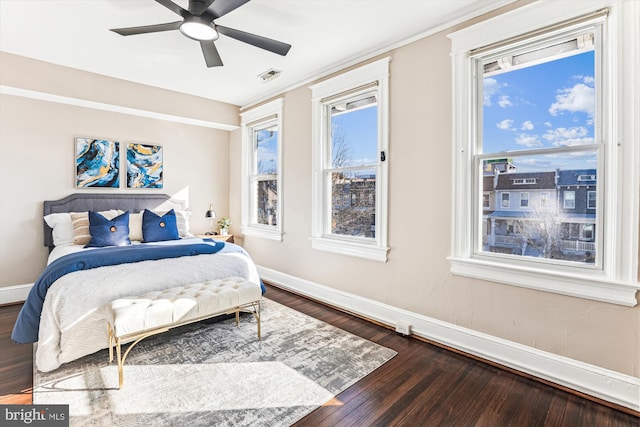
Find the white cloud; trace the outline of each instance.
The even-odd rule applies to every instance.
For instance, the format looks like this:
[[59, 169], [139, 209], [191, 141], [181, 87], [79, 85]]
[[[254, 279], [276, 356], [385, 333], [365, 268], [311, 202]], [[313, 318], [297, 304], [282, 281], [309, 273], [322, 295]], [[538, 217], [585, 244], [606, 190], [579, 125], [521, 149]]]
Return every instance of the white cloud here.
[[530, 121], [524, 121], [521, 126], [521, 130], [533, 130], [534, 128], [534, 124]]
[[512, 130], [513, 128], [513, 120], [509, 119], [505, 119], [495, 125], [500, 129], [505, 130]]
[[521, 134], [516, 138], [516, 144], [531, 148], [534, 147], [539, 147], [543, 146], [542, 142], [540, 142], [537, 135], [533, 135]]
[[544, 125], [545, 127], [550, 128], [553, 126], [551, 122], [545, 122]]
[[508, 95], [503, 95], [499, 97], [498, 104], [500, 107], [505, 108], [511, 106], [513, 106], [513, 104], [510, 100]]
[[489, 78], [484, 79], [483, 92], [483, 104], [486, 106], [492, 106], [491, 97], [498, 92], [499, 86], [497, 80]]
[[593, 87], [595, 83], [595, 80], [593, 76], [584, 76], [582, 79], [585, 84], [591, 87]]
[[[499, 93], [502, 88], [507, 86], [507, 84], [499, 84], [498, 81], [492, 78], [485, 78], [483, 85], [483, 106], [493, 106], [493, 97]], [[511, 105], [510, 101], [508, 100], [508, 96], [502, 95], [499, 100], [499, 105], [504, 106], [500, 103], [506, 102], [502, 99], [506, 97], [506, 101]]]
[[578, 83], [574, 87], [559, 90], [556, 96], [556, 101], [549, 107], [549, 113], [555, 116], [565, 111], [572, 112], [585, 112], [592, 116], [595, 110], [595, 89], [582, 83]]
[[588, 135], [588, 131], [585, 127], [579, 126], [580, 127], [562, 128], [558, 128], [554, 130], [548, 130], [542, 137], [551, 142], [553, 146], [573, 146], [591, 144], [594, 142], [594, 138]]

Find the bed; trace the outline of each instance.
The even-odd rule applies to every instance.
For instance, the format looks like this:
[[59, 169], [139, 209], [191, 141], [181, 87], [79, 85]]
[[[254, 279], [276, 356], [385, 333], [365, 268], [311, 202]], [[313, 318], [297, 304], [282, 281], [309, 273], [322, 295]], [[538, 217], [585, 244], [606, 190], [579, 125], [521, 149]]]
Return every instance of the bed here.
[[[77, 193], [58, 200], [44, 202], [44, 243], [50, 250], [47, 266], [33, 286], [16, 322], [12, 335], [13, 341], [19, 343], [36, 342], [35, 365], [38, 370], [45, 372], [54, 370], [63, 364], [108, 347], [106, 305], [115, 299], [200, 282], [234, 276], [243, 277], [265, 290], [254, 264], [244, 249], [231, 243], [198, 238], [189, 233], [188, 213], [184, 208], [184, 203], [164, 194], [149, 194]], [[113, 236], [118, 235], [125, 242], [111, 245]], [[106, 243], [100, 240], [104, 234], [108, 237]]]

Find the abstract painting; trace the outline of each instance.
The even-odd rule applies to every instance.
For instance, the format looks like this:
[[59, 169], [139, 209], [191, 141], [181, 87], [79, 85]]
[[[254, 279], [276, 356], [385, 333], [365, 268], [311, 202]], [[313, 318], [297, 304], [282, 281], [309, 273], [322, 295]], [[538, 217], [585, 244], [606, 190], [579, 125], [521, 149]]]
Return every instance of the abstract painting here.
[[133, 143], [127, 144], [127, 188], [163, 188], [163, 163], [162, 146]]
[[76, 188], [94, 187], [103, 188], [118, 188], [120, 185], [119, 176], [120, 166], [120, 159], [119, 142], [100, 139], [81, 138], [79, 136], [76, 140]]

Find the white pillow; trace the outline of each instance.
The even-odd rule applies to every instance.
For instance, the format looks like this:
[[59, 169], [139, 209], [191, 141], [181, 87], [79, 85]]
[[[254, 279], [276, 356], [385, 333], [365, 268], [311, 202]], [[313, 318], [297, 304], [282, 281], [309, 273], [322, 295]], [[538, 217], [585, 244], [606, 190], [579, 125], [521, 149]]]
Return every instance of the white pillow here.
[[74, 231], [70, 214], [68, 213], [53, 213], [43, 217], [48, 226], [53, 229], [52, 235], [54, 244], [56, 246], [64, 246], [73, 244], [74, 236]]

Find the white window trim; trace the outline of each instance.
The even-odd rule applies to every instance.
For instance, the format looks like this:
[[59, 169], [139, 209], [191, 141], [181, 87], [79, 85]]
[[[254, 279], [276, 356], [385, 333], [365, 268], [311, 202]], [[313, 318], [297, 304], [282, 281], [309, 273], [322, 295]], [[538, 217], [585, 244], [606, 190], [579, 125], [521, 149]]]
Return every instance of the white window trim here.
[[[638, 282], [639, 174], [640, 150], [637, 143], [640, 139], [640, 124], [634, 115], [640, 110], [639, 87], [635, 77], [640, 73], [640, 63], [637, 52], [640, 47], [640, 32], [637, 27], [640, 13], [640, 3], [630, 0], [568, 0], [561, 2], [536, 2], [451, 34], [453, 70], [453, 177], [454, 186], [453, 209], [452, 250], [449, 260], [453, 274], [594, 300], [629, 306], [637, 305], [636, 293], [640, 286]], [[472, 170], [468, 167], [473, 159], [475, 118], [469, 105], [474, 96], [474, 67], [468, 51], [515, 37], [522, 34], [592, 12], [609, 7], [609, 15], [603, 31], [603, 46], [608, 56], [604, 79], [603, 120], [608, 124], [603, 145], [604, 161], [608, 176], [605, 185], [603, 232], [596, 237], [603, 239], [604, 252], [602, 270], [559, 266], [548, 268], [525, 261], [512, 262], [500, 257], [478, 256], [474, 254], [474, 193], [480, 190], [473, 188]]]
[[[314, 249], [383, 262], [387, 261], [388, 248], [387, 243], [388, 158], [388, 81], [390, 56], [310, 86], [312, 93], [312, 139], [313, 143], [312, 162], [312, 217], [311, 244]], [[385, 151], [387, 160], [379, 162], [376, 171], [376, 219], [378, 226], [375, 239], [360, 239], [331, 235], [327, 235], [324, 231], [325, 209], [326, 211], [323, 177], [324, 154], [322, 148], [326, 130], [323, 126], [323, 99], [377, 81], [378, 95], [378, 134], [379, 142], [378, 151]]]
[[[241, 113], [242, 143], [242, 166], [241, 170], [242, 176], [241, 205], [241, 231], [243, 235], [279, 241], [283, 241], [283, 187], [282, 183], [283, 157], [283, 134], [282, 121], [283, 99], [280, 98]], [[251, 223], [252, 213], [250, 173], [253, 153], [252, 142], [252, 124], [259, 124], [262, 119], [268, 120], [275, 114], [278, 128], [278, 162], [277, 181], [278, 203], [278, 218], [277, 225], [273, 226]]]

